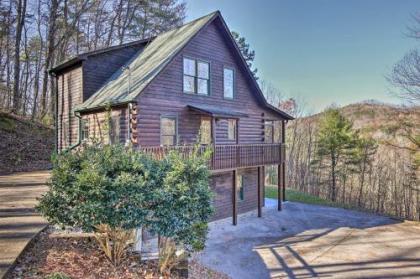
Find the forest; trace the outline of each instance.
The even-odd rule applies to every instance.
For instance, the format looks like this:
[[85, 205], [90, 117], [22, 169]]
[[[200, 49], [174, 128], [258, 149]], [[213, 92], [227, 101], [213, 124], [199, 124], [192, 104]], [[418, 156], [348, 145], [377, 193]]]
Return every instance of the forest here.
[[7, 111], [49, 124], [53, 124], [54, 98], [54, 83], [48, 73], [49, 68], [78, 54], [109, 46], [150, 37], [164, 31], [180, 25], [184, 22], [186, 6], [184, 2], [173, 0], [43, 0], [1, 0], [0, 5], [0, 108]]

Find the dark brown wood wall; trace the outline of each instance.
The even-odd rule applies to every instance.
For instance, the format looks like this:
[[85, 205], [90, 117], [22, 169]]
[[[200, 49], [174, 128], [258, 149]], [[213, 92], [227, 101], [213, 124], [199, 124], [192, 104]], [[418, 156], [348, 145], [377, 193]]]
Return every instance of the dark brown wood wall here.
[[82, 86], [83, 82], [82, 66], [76, 66], [57, 76], [57, 82], [58, 98], [57, 109], [58, 125], [57, 129], [58, 143], [58, 150], [64, 149], [76, 143], [78, 139], [78, 120], [74, 115], [72, 111], [78, 105], [82, 103], [82, 94], [83, 90]]
[[[139, 109], [138, 114], [138, 132], [139, 144], [145, 146], [160, 145], [160, 117], [164, 115], [174, 115], [178, 117], [178, 125], [179, 143], [191, 143], [195, 141], [199, 126], [200, 116], [186, 109], [186, 104], [202, 104], [211, 105], [219, 108], [224, 107], [229, 110], [245, 112], [249, 117], [242, 117], [239, 122], [239, 143], [263, 143], [262, 113], [265, 113], [265, 117], [271, 119], [281, 119], [259, 103], [249, 82], [249, 78], [239, 65], [238, 61], [228, 46], [217, 22], [213, 22], [193, 39], [155, 79], [138, 98]], [[183, 56], [205, 60], [210, 62], [210, 96], [201, 96], [183, 93]], [[235, 96], [234, 100], [223, 99], [223, 66], [235, 68]], [[227, 143], [227, 128], [222, 120], [217, 128], [218, 132], [217, 143]]]
[[[214, 193], [213, 205], [215, 208], [215, 213], [212, 217], [212, 220], [216, 220], [233, 216], [232, 215], [232, 210], [233, 206], [232, 201], [232, 190], [233, 172], [229, 170], [228, 172], [220, 173], [213, 175], [210, 180], [210, 186]], [[237, 195], [237, 212], [240, 214], [257, 209], [258, 203], [258, 195], [257, 191], [258, 187], [257, 182], [258, 177], [257, 168], [251, 168], [245, 169], [238, 170], [238, 175], [243, 175], [244, 187], [244, 200], [241, 201]], [[237, 187], [236, 191], [240, 190]]]
[[137, 52], [143, 48], [143, 43], [138, 45], [128, 46], [121, 49], [114, 50], [103, 53], [97, 55], [89, 56], [87, 60], [83, 62], [84, 88], [84, 100], [88, 99], [92, 95], [111, 77], [113, 73], [114, 73], [130, 60]]

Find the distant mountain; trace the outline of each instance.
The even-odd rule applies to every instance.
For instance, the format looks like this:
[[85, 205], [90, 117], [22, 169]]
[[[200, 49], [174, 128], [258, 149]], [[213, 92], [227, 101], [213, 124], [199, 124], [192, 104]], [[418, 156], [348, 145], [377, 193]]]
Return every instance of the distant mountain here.
[[[412, 127], [409, 127], [414, 134], [417, 130], [417, 135], [420, 135], [420, 106], [405, 107], [388, 104], [385, 104], [374, 101], [367, 101], [364, 102], [352, 104], [339, 108], [342, 114], [353, 122], [353, 127], [359, 131], [363, 137], [371, 137], [376, 140], [381, 144], [388, 143], [386, 142], [404, 145], [405, 144], [409, 144], [404, 135], [406, 132], [407, 125], [402, 125], [403, 122], [411, 124]], [[298, 121], [313, 121], [316, 123], [323, 114], [322, 112], [308, 117], [298, 119]]]

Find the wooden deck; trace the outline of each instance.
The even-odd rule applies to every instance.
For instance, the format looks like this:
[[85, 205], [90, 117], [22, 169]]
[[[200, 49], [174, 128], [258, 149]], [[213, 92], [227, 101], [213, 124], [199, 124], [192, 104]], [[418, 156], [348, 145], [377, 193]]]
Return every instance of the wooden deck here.
[[[212, 148], [212, 153], [209, 162], [209, 169], [214, 171], [219, 170], [223, 170], [241, 168], [261, 166], [265, 165], [280, 164], [284, 161], [285, 145], [277, 143], [279, 144], [243, 144], [221, 145], [214, 145], [209, 147], [205, 146], [200, 147], [198, 151], [203, 153], [206, 148]], [[190, 156], [194, 150], [194, 146], [187, 145], [185, 146], [165, 146], [143, 147], [139, 149], [148, 154], [152, 154], [154, 158], [161, 159], [165, 157], [171, 150], [177, 150], [186, 157]]]

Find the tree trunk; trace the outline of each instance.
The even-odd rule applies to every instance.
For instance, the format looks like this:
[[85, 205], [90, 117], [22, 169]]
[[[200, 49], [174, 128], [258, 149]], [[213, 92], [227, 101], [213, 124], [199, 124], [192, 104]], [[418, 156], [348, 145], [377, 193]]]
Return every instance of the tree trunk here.
[[26, 13], [26, 6], [27, 0], [18, 0], [17, 9], [17, 16], [16, 23], [17, 21], [16, 29], [15, 44], [14, 67], [14, 79], [13, 94], [13, 98], [12, 111], [17, 113], [19, 109], [20, 79], [20, 46], [22, 34], [22, 30], [24, 25]]

